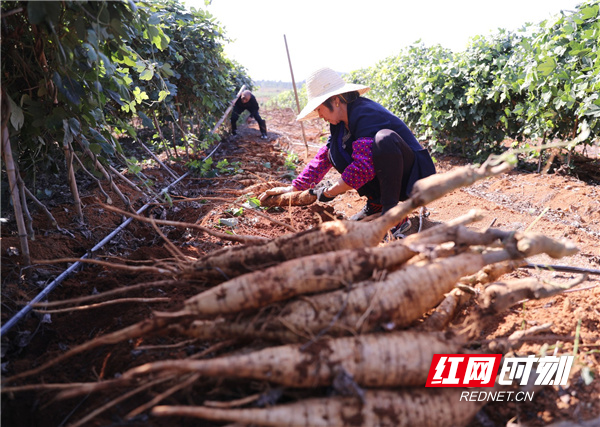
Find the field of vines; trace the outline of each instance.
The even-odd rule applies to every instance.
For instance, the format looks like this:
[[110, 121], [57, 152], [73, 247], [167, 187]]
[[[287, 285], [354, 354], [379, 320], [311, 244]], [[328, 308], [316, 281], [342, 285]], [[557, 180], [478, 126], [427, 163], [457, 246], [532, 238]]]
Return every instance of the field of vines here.
[[[14, 204], [25, 209], [29, 199], [40, 205], [53, 194], [43, 183], [51, 175], [68, 180], [79, 218], [83, 221], [76, 174], [80, 169], [97, 178], [106, 178], [113, 189], [118, 167], [138, 171], [143, 158], [127, 158], [121, 146], [120, 137], [127, 137], [154, 151], [179, 152], [169, 147], [184, 146], [187, 157], [210, 146], [218, 137], [211, 131], [217, 116], [223, 113], [232, 98], [244, 84], [251, 89], [251, 81], [244, 68], [223, 55], [223, 44], [228, 40], [216, 20], [203, 10], [187, 11], [178, 1], [136, 2], [131, 0], [82, 2], [68, 1], [29, 2], [11, 1], [2, 2], [2, 144], [8, 180], [3, 180], [3, 191], [9, 191]], [[27, 211], [19, 234], [32, 236], [32, 229], [26, 230]], [[140, 128], [151, 136], [142, 143], [138, 138]]]
[[[309, 191], [262, 198], [264, 190], [288, 184], [327, 136], [322, 120], [307, 121], [301, 132], [294, 120], [294, 92], [283, 92], [262, 108], [270, 130], [267, 140], [260, 139], [256, 123], [246, 119], [234, 137], [227, 132], [227, 114], [241, 87], [255, 89], [246, 69], [222, 53], [227, 36], [215, 17], [202, 10], [187, 10], [177, 1], [2, 1], [2, 124], [1, 371], [2, 423], [13, 427], [58, 426], [385, 426], [488, 427], [492, 426], [595, 425], [600, 419], [600, 340], [599, 331], [600, 223], [598, 137], [600, 130], [600, 2], [587, 0], [576, 9], [518, 32], [475, 38], [463, 53], [417, 44], [373, 66], [344, 75], [345, 79], [373, 87], [369, 95], [402, 117], [436, 158], [438, 173], [418, 182], [410, 198], [374, 220], [348, 221], [365, 203], [354, 191], [323, 204]], [[573, 368], [562, 383], [542, 384], [542, 362], [529, 382], [497, 383], [488, 388], [425, 387], [434, 356], [441, 354], [521, 357], [572, 356]], [[536, 395], [528, 401], [489, 402], [461, 397], [482, 392]], [[406, 216], [413, 222], [404, 239], [393, 239], [388, 231]]]
[[[464, 52], [454, 52], [440, 46], [427, 46], [418, 43], [402, 49], [398, 55], [390, 57], [368, 68], [352, 71], [346, 78], [350, 81], [371, 86], [369, 97], [381, 103], [404, 120], [429, 147], [433, 153], [456, 152], [475, 161], [483, 161], [491, 152], [503, 152], [507, 147], [506, 140], [513, 141], [510, 145], [523, 159], [536, 160], [541, 156], [550, 157], [555, 151], [542, 149], [558, 145], [567, 153], [582, 153], [597, 140], [600, 133], [600, 37], [599, 1], [583, 1], [574, 11], [565, 11], [551, 19], [534, 24], [526, 24], [518, 31], [499, 30], [491, 35], [473, 37]], [[287, 91], [273, 101], [273, 105], [294, 107], [293, 93]], [[306, 99], [306, 93], [300, 90], [300, 99]], [[566, 162], [566, 167], [574, 167], [573, 162]]]

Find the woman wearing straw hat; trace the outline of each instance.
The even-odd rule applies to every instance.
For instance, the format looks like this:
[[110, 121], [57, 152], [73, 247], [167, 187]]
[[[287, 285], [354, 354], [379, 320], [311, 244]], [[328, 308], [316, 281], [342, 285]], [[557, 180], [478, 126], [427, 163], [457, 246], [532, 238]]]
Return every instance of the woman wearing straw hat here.
[[[293, 191], [302, 191], [316, 186], [333, 166], [342, 175], [335, 184], [314, 191], [319, 201], [326, 202], [333, 200], [338, 195], [353, 188], [361, 195], [367, 197], [367, 203], [361, 212], [350, 218], [356, 221], [378, 213], [385, 213], [400, 201], [407, 199], [415, 182], [420, 179], [435, 173], [435, 167], [429, 153], [422, 147], [403, 121], [379, 104], [361, 96], [371, 88], [361, 85], [347, 83], [331, 68], [322, 68], [312, 73], [306, 81], [308, 102], [296, 119], [300, 121], [319, 117], [330, 123], [330, 138], [289, 187], [279, 187], [266, 191], [261, 197]], [[410, 222], [406, 219], [392, 231], [396, 236], [410, 228]]]

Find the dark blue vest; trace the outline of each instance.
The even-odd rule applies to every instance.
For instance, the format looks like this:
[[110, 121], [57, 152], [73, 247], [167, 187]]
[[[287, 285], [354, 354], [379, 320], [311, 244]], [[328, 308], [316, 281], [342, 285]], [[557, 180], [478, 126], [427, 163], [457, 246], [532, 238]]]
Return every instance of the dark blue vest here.
[[[423, 148], [410, 130], [403, 121], [379, 104], [367, 98], [360, 97], [348, 105], [349, 135], [344, 143], [345, 126], [343, 121], [336, 125], [330, 125], [330, 136], [327, 144], [329, 149], [329, 157], [333, 165], [339, 173], [343, 173], [346, 168], [352, 162], [353, 142], [360, 138], [374, 138], [377, 132], [383, 129], [389, 129], [397, 132], [415, 153], [415, 161], [404, 194], [400, 195], [400, 200], [406, 200], [415, 182], [420, 179], [435, 173], [435, 167], [427, 150]], [[357, 190], [360, 195], [371, 197], [377, 200], [379, 199], [379, 182], [377, 177], [370, 181]]]

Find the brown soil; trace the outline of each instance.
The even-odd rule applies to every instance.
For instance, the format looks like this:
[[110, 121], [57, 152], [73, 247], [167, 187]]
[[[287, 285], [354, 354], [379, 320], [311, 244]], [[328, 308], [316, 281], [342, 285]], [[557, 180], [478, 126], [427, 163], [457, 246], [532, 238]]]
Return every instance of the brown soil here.
[[[575, 422], [600, 417], [600, 276], [593, 275], [572, 290], [547, 300], [522, 302], [500, 316], [486, 319], [479, 341], [505, 337], [520, 329], [552, 321], [551, 331], [529, 340], [517, 351], [520, 355], [539, 353], [543, 346], [559, 345], [559, 354], [572, 354], [575, 340], [579, 346], [575, 365], [567, 387], [548, 386], [536, 392], [533, 402], [507, 403], [488, 403], [470, 425], [475, 426], [505, 426], [510, 420], [521, 425], [540, 426], [564, 420]], [[507, 230], [530, 230], [574, 242], [581, 249], [577, 255], [556, 261], [542, 255], [528, 260], [532, 263], [565, 265], [600, 270], [600, 190], [597, 184], [580, 181], [572, 177], [515, 171], [456, 191], [428, 206], [429, 217], [422, 218], [414, 211], [411, 232], [416, 232], [422, 219], [425, 226], [452, 219], [476, 207], [487, 216], [473, 228], [495, 227]], [[237, 138], [226, 138], [213, 156], [215, 160], [239, 161], [246, 174], [209, 178], [189, 177], [169, 191], [175, 204], [151, 205], [144, 215], [218, 228], [225, 232], [271, 238], [289, 233], [288, 229], [245, 208], [234, 229], [219, 224], [219, 219], [233, 218], [235, 192], [251, 183], [272, 180], [289, 182], [289, 171], [285, 166], [286, 151], [299, 155], [298, 172], [306, 155], [301, 131], [290, 110], [263, 111], [269, 127], [270, 141], [261, 141], [256, 123], [241, 127]], [[202, 291], [204, 284], [181, 282], [174, 285], [159, 284], [125, 296], [154, 298], [169, 296], [171, 302], [127, 303], [45, 316], [31, 312], [2, 337], [2, 372], [4, 379], [39, 365], [84, 342], [151, 316], [152, 311], [170, 311], [176, 309], [183, 299]], [[262, 346], [258, 343], [231, 342], [212, 348], [221, 342], [184, 342], [176, 336], [148, 336], [113, 346], [103, 346], [74, 357], [33, 377], [9, 385], [84, 382], [113, 378], [130, 368], [152, 360], [187, 357], [208, 350], [206, 357], [224, 354], [244, 348]], [[94, 182], [81, 184], [85, 221], [78, 221], [66, 186], [53, 185], [54, 196], [46, 201], [61, 229], [54, 228], [42, 212], [34, 212], [36, 239], [29, 242], [33, 261], [82, 256], [120, 224], [123, 217], [107, 210]], [[56, 391], [41, 390], [2, 394], [2, 425], [17, 427], [72, 425], [100, 407], [131, 390], [117, 389], [66, 400], [55, 400]], [[38, 264], [24, 269], [12, 214], [2, 229], [2, 324], [65, 270], [67, 264]], [[144, 262], [155, 265], [173, 258], [165, 242], [150, 225], [134, 221], [96, 253], [116, 262], [140, 265]], [[50, 293], [49, 301], [56, 301], [167, 278], [153, 273], [144, 273], [87, 265], [68, 277]], [[266, 383], [202, 379], [167, 398], [163, 403], [200, 404], [206, 400], [233, 400], [263, 392], [272, 402], [295, 398], [301, 391], [277, 389]], [[174, 384], [156, 385], [125, 398], [81, 425], [92, 426], [183, 426], [214, 425], [191, 419], [157, 419], [145, 413], [127, 421], [125, 415], [170, 387]], [[361, 209], [364, 201], [352, 191], [328, 204], [269, 209], [268, 216], [302, 231], [335, 217], [349, 216]], [[162, 226], [161, 230], [185, 256], [196, 258], [233, 243], [189, 229]], [[579, 276], [575, 273], [553, 272], [522, 269], [503, 278], [534, 276], [562, 283]], [[304, 126], [311, 157], [326, 135], [322, 121], [311, 121]], [[155, 181], [158, 190], [174, 180], [158, 165], [144, 169], [144, 174]], [[148, 202], [143, 195], [119, 181], [119, 188], [131, 199], [136, 210]], [[439, 172], [464, 164], [459, 158], [437, 158]], [[473, 307], [468, 304], [449, 328], [458, 329]], [[172, 166], [179, 175], [187, 171], [181, 163]], [[115, 206], [123, 208], [123, 203], [111, 192]], [[588, 370], [595, 378], [586, 385]]]

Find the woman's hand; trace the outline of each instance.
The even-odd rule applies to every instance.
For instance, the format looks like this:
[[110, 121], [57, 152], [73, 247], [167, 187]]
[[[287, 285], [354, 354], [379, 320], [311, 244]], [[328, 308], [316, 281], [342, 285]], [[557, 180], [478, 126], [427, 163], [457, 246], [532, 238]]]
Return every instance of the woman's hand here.
[[294, 187], [291, 184], [290, 186], [282, 187], [275, 187], [271, 189], [267, 190], [259, 195], [258, 198], [261, 202], [262, 203], [267, 198], [271, 196], [278, 195], [291, 192], [296, 191]]
[[317, 200], [321, 202], [329, 202], [333, 200], [337, 196], [329, 194], [328, 188], [326, 187], [322, 187], [318, 189], [312, 189], [311, 188], [310, 193], [316, 196], [317, 196]]

